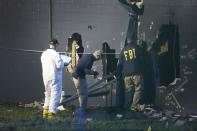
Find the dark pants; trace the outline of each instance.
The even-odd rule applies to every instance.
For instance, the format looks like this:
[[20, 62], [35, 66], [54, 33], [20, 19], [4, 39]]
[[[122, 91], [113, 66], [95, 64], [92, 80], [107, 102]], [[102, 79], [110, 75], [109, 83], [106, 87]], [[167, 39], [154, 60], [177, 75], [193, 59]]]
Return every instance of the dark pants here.
[[124, 78], [125, 88], [125, 102], [124, 107], [127, 108], [131, 106], [131, 105], [133, 106], [140, 105], [142, 100], [142, 94], [141, 79], [141, 75], [130, 75], [132, 76], [127, 76]]

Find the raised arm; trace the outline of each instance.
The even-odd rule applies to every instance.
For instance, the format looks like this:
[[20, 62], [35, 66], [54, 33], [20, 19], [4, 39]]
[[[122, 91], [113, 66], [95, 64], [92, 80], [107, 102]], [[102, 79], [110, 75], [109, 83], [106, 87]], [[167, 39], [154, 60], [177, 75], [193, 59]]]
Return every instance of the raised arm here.
[[130, 12], [136, 15], [143, 15], [144, 9], [144, 5], [142, 0], [142, 7], [141, 8], [137, 6], [135, 2], [133, 4], [129, 1], [131, 0], [118, 0], [123, 6], [123, 7], [129, 11]]
[[128, 5], [129, 7], [129, 2], [126, 0], [118, 0], [119, 2], [125, 5]]

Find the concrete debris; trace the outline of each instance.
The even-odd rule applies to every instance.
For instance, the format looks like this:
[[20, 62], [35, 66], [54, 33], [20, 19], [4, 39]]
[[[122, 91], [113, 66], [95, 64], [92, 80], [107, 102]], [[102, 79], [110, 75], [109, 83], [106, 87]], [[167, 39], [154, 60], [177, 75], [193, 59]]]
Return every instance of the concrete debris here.
[[93, 119], [91, 118], [86, 118], [86, 121], [93, 121]]
[[24, 105], [25, 108], [35, 108], [42, 109], [43, 102], [42, 104], [42, 102], [34, 101], [33, 103], [25, 104]]
[[168, 120], [168, 117], [164, 116], [165, 117], [162, 117], [159, 121], [163, 122], [164, 121]]
[[19, 107], [23, 107], [22, 102], [19, 102], [18, 105]]
[[123, 115], [121, 114], [116, 114], [116, 118], [120, 118], [119, 119], [123, 117]]
[[189, 118], [188, 120], [189, 122], [193, 122], [197, 120], [194, 118]]
[[147, 116], [151, 116], [153, 113], [154, 112], [148, 111], [144, 111], [143, 114]]
[[184, 125], [188, 122], [185, 120], [177, 120], [174, 125], [175, 127], [179, 127]]
[[169, 117], [171, 117], [176, 113], [173, 111], [167, 110], [166, 112], [165, 110], [165, 115]]
[[7, 110], [8, 112], [12, 112], [14, 110]]
[[154, 118], [161, 118], [162, 117], [162, 113], [160, 112], [156, 112], [154, 113], [149, 117]]

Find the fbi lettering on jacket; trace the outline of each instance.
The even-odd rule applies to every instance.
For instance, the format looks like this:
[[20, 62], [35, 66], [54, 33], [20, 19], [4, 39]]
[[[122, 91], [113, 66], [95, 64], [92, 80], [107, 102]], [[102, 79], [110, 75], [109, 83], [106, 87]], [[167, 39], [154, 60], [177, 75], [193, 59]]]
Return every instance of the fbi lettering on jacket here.
[[135, 59], [136, 57], [136, 50], [134, 49], [130, 49], [125, 51], [124, 52], [124, 56], [126, 61], [129, 60]]

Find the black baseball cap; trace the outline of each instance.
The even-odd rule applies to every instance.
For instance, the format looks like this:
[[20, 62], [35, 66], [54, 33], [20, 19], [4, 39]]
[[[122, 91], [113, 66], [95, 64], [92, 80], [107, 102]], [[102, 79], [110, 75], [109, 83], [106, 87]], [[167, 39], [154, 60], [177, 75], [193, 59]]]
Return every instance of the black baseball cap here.
[[49, 42], [49, 44], [54, 44], [52, 45], [59, 44], [58, 40], [54, 38], [52, 38]]

